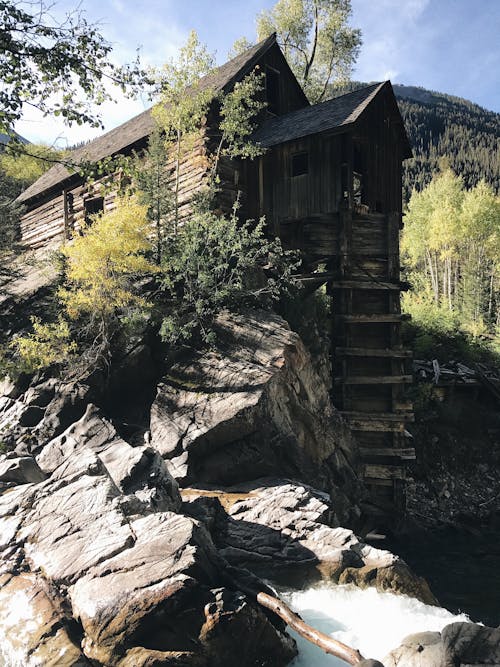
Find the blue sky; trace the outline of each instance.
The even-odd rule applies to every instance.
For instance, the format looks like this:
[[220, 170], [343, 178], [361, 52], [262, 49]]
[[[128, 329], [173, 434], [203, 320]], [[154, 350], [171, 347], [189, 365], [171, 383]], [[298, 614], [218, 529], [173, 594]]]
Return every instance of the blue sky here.
[[[353, 78], [364, 81], [390, 79], [395, 83], [417, 85], [469, 99], [489, 109], [500, 112], [500, 0], [351, 0], [353, 10], [352, 25], [362, 29], [363, 44]], [[158, 65], [174, 55], [191, 30], [195, 29], [211, 51], [216, 53], [218, 62], [223, 62], [233, 42], [242, 35], [255, 40], [255, 17], [261, 10], [274, 4], [273, 0], [142, 0], [84, 0], [78, 4], [86, 13], [89, 20], [100, 22], [101, 31], [114, 46], [114, 56], [119, 63], [133, 59], [138, 46], [144, 63]], [[62, 145], [96, 136], [96, 129], [76, 127], [67, 128], [52, 119], [42, 118], [31, 112], [16, 128], [27, 139], [57, 142]], [[144, 109], [148, 104], [147, 99], [132, 101], [121, 98], [117, 104], [108, 104], [101, 110], [106, 129], [110, 129]], [[77, 1], [59, 0], [52, 11], [62, 13], [75, 8]]]

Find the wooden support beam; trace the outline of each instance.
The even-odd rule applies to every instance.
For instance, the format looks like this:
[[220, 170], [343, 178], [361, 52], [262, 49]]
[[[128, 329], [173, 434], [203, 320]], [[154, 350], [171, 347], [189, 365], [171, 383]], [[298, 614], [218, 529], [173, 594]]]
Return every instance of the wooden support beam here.
[[332, 279], [331, 284], [334, 289], [344, 289], [367, 290], [394, 291], [400, 292], [402, 288], [401, 283], [373, 280], [369, 281], [365, 280], [336, 280]]
[[416, 460], [415, 448], [380, 448], [360, 447], [360, 452], [363, 457], [392, 457], [399, 458], [403, 460]]
[[355, 411], [341, 411], [341, 414], [348, 419], [357, 419], [366, 421], [370, 420], [377, 421], [393, 422], [397, 423], [404, 422], [414, 422], [414, 416], [413, 412], [383, 412], [379, 413]]
[[[381, 280], [338, 280], [338, 272], [325, 272], [297, 274], [293, 277], [297, 280], [303, 283], [316, 282], [324, 282], [328, 281], [330, 286], [334, 289], [374, 290], [385, 291], [392, 291], [397, 292], [409, 290], [409, 284], [404, 282], [393, 282]], [[325, 258], [326, 261], [331, 258]]]
[[334, 313], [334, 317], [342, 320], [348, 323], [362, 324], [381, 323], [394, 323], [409, 319], [409, 316], [405, 314], [392, 313], [372, 314], [367, 315], [365, 314], [342, 314]]
[[335, 377], [333, 381], [337, 384], [352, 385], [377, 385], [382, 384], [386, 385], [397, 384], [409, 384], [413, 383], [413, 375], [400, 375], [398, 376], [359, 376], [339, 377]]
[[349, 426], [352, 431], [375, 432], [382, 432], [403, 433], [405, 429], [404, 423], [374, 422], [376, 421], [349, 420]]
[[399, 358], [410, 358], [414, 355], [411, 350], [397, 349], [383, 349], [365, 348], [355, 347], [351, 348], [345, 347], [336, 347], [334, 350], [337, 355], [342, 356], [365, 357], [376, 357]]
[[378, 480], [382, 480], [385, 482], [397, 479], [406, 479], [406, 470], [404, 466], [399, 466], [368, 464], [364, 464], [364, 477], [366, 482], [376, 484]]

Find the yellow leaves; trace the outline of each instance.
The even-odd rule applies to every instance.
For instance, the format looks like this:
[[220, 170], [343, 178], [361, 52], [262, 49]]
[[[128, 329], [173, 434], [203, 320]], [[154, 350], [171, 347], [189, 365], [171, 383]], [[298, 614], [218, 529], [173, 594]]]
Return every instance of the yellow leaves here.
[[23, 368], [26, 372], [33, 372], [56, 363], [61, 363], [68, 360], [76, 351], [76, 343], [70, 340], [70, 333], [68, 324], [61, 317], [57, 322], [48, 324], [41, 323], [40, 319], [32, 316], [31, 320], [33, 328], [32, 332], [16, 338], [10, 343], [9, 347], [17, 352]]
[[67, 278], [70, 286], [60, 290], [59, 295], [69, 316], [74, 320], [82, 314], [93, 314], [104, 318], [113, 314], [117, 309], [146, 306], [146, 301], [132, 290], [134, 277], [156, 272], [157, 268], [145, 255], [153, 250], [149, 239], [151, 233], [150, 224], [147, 218], [147, 206], [140, 204], [134, 196], [117, 200], [115, 209], [99, 215], [85, 228], [82, 236], [76, 236], [70, 243], [63, 247], [62, 251], [67, 260]]
[[58, 160], [62, 160], [65, 155], [64, 151], [55, 150], [49, 146], [33, 144], [11, 151], [7, 148], [4, 153], [0, 155], [0, 167], [9, 177], [27, 184], [34, 182]]

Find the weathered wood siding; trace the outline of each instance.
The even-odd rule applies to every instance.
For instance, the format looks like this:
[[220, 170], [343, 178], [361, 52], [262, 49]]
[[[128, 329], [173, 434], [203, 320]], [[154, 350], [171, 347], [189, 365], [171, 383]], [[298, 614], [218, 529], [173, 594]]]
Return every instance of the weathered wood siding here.
[[[81, 229], [85, 219], [85, 201], [97, 197], [104, 197], [104, 210], [113, 210], [118, 189], [109, 191], [109, 178], [97, 180], [90, 186], [81, 180], [48, 197], [30, 208], [21, 218], [21, 242], [28, 247], [36, 248], [53, 243], [59, 243]], [[200, 188], [207, 171], [206, 143], [204, 133], [200, 133], [200, 137], [189, 153], [183, 156], [180, 163], [179, 194], [179, 219], [181, 223], [190, 213], [193, 194]], [[173, 154], [167, 164], [170, 184], [173, 188], [175, 181], [175, 158]], [[105, 179], [108, 187], [102, 187]], [[116, 176], [117, 186], [120, 176]]]

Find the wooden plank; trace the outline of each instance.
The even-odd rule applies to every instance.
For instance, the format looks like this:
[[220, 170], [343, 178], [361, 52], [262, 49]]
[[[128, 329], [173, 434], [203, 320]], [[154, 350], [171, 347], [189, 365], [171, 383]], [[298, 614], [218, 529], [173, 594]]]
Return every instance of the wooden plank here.
[[[369, 479], [365, 477], [363, 481], [366, 487], [374, 486], [379, 487], [377, 486], [385, 487], [394, 488], [394, 484], [396, 480], [392, 479], [371, 478]], [[394, 501], [391, 501], [391, 508], [393, 509], [394, 505]], [[374, 502], [379, 502], [377, 498]]]
[[376, 483], [375, 480], [387, 480], [406, 479], [406, 468], [402, 466], [381, 465], [371, 464], [364, 464], [364, 476], [366, 483]]
[[348, 323], [362, 324], [379, 323], [384, 323], [401, 322], [410, 318], [405, 314], [394, 313], [382, 314], [372, 314], [368, 315], [362, 314], [338, 314], [338, 313], [333, 316]]
[[414, 422], [414, 416], [413, 412], [405, 412], [397, 413], [393, 412], [387, 413], [378, 413], [354, 411], [341, 411], [342, 416], [352, 419], [361, 419], [365, 420], [372, 419], [376, 421], [399, 422], [403, 421], [406, 422]]
[[366, 457], [372, 456], [377, 457], [395, 457], [404, 460], [416, 460], [415, 448], [379, 448], [361, 447], [359, 449], [361, 456]]
[[411, 350], [397, 349], [383, 349], [361, 348], [357, 347], [353, 348], [341, 347], [334, 348], [335, 353], [341, 356], [366, 357], [400, 358], [411, 358], [413, 354]]
[[355, 419], [349, 421], [349, 426], [352, 431], [366, 431], [370, 432], [374, 431], [383, 432], [402, 433], [405, 429], [404, 423], [393, 423], [373, 420], [367, 421]]
[[409, 384], [413, 383], [413, 375], [400, 375], [398, 376], [360, 376], [338, 377], [334, 378], [335, 383], [349, 385], [374, 385], [383, 384], [387, 385], [396, 384]]

